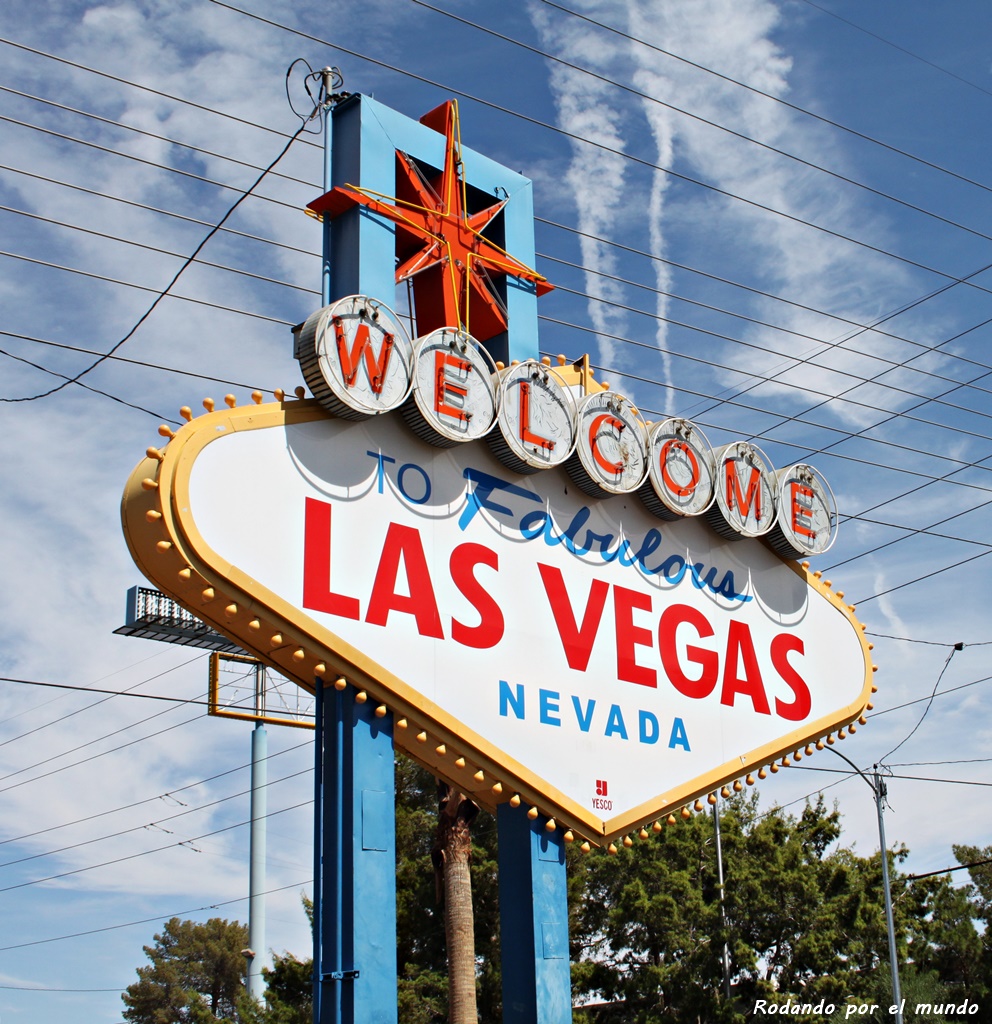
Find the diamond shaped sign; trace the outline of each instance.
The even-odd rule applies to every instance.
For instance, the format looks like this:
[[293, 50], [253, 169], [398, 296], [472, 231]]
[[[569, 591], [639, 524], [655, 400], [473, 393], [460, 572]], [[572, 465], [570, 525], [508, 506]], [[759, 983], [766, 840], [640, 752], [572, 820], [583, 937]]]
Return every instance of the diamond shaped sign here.
[[307, 689], [345, 680], [354, 695], [393, 715], [395, 742], [488, 809], [503, 801], [524, 802], [559, 825], [599, 844], [675, 812], [728, 782], [757, 775], [859, 719], [873, 691], [869, 644], [843, 597], [797, 562], [784, 560], [759, 539], [724, 540], [701, 518], [660, 519], [633, 493], [591, 498], [562, 467], [519, 476], [496, 458], [485, 440], [440, 449], [416, 436], [397, 414], [350, 421], [331, 416], [314, 400], [222, 409], [194, 419], [136, 467], [125, 490], [121, 513], [131, 553], [147, 577], [198, 616]]

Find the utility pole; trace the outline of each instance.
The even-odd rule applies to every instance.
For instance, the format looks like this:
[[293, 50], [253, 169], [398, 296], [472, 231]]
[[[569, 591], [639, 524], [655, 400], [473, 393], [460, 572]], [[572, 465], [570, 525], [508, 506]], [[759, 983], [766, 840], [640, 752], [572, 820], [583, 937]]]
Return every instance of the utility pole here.
[[878, 765], [873, 766], [875, 770], [871, 779], [847, 757], [834, 747], [826, 747], [847, 762], [872, 790], [876, 805], [880, 839], [880, 852], [884, 901], [887, 929], [893, 1002], [895, 1006], [895, 1024], [903, 1024], [903, 1017], [895, 932], [888, 861], [888, 853], [884, 829], [883, 804], [886, 794], [886, 788], [878, 771]]
[[[719, 797], [713, 802], [713, 811], [719, 892], [720, 914], [721, 926], [725, 933], [726, 929], [725, 900], [719, 803]], [[723, 945], [722, 959], [724, 990], [725, 999], [729, 1002], [731, 995], [731, 983], [729, 949], [725, 938]]]

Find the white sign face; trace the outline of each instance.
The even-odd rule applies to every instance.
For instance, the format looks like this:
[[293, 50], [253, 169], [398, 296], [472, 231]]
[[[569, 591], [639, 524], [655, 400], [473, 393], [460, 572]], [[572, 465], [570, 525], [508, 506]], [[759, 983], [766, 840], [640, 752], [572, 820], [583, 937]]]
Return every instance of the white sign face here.
[[500, 401], [499, 416], [500, 438], [508, 453], [507, 462], [520, 473], [561, 465], [572, 453], [576, 440], [576, 404], [571, 392], [555, 371], [535, 360], [527, 360], [503, 372], [500, 382]]
[[412, 380], [413, 346], [408, 334], [396, 316], [386, 305], [366, 296], [355, 295], [343, 298], [311, 315], [304, 324], [297, 340], [297, 353], [304, 376], [314, 395], [334, 414], [350, 418], [381, 414], [398, 408], [408, 396]]
[[[866, 645], [846, 606], [814, 579], [755, 541], [723, 542], [698, 518], [661, 523], [629, 495], [590, 501], [561, 469], [520, 477], [508, 472], [482, 444], [440, 449], [414, 439], [398, 416], [348, 422], [325, 415], [314, 403], [299, 403], [291, 417], [278, 406], [241, 408], [200, 417], [169, 443], [155, 488], [140, 487], [141, 465], [125, 503], [125, 523], [138, 563], [170, 592], [179, 593], [176, 566], [184, 560], [214, 586], [241, 589], [232, 599], [194, 582], [182, 597], [246, 646], [273, 661], [272, 625], [247, 627], [237, 601], [276, 627], [304, 636], [297, 673], [338, 651], [361, 662], [388, 705], [394, 692], [422, 723], [396, 739], [417, 754], [414, 732], [440, 721], [467, 757], [480, 756], [501, 781], [504, 800], [518, 787], [580, 833], [605, 841], [859, 717], [869, 696], [871, 676]], [[150, 554], [139, 557], [133, 536], [143, 530]], [[170, 543], [153, 541], [174, 519]], [[490, 778], [480, 799], [491, 805]]]
[[714, 457], [707, 439], [698, 427], [684, 419], [669, 419], [654, 425], [649, 434], [650, 465], [649, 470], [650, 490], [642, 486], [642, 496], [647, 506], [660, 518], [671, 519], [680, 516], [694, 516], [705, 512], [714, 501]]
[[440, 328], [418, 341], [414, 358], [414, 399], [420, 417], [410, 420], [411, 427], [423, 438], [441, 447], [482, 438], [494, 425], [497, 409], [497, 394], [492, 380], [493, 366], [488, 365], [476, 342], [469, 335], [451, 328]]
[[626, 397], [617, 392], [599, 391], [588, 395], [578, 403], [578, 435], [574, 459], [568, 464], [574, 480], [586, 493], [597, 496], [628, 493], [639, 488], [648, 470], [647, 432], [642, 418]]

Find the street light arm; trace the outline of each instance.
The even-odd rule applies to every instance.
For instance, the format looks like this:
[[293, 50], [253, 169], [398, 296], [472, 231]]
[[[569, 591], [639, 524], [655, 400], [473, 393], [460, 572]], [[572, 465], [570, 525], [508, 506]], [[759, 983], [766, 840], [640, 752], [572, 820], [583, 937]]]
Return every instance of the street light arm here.
[[844, 754], [831, 745], [826, 748], [847, 762], [854, 770], [867, 784], [877, 799], [878, 795], [875, 784], [871, 782], [867, 775], [852, 761]]

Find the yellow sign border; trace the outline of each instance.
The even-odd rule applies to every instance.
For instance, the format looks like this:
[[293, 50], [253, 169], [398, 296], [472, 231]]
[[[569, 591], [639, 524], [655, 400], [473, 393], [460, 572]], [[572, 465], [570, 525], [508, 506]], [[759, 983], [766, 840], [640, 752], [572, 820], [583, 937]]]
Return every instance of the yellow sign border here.
[[862, 646], [866, 670], [860, 698], [830, 714], [617, 816], [605, 820], [568, 797], [425, 698], [369, 657], [220, 557], [199, 534], [190, 512], [189, 485], [194, 460], [207, 445], [236, 431], [287, 427], [325, 418], [329, 415], [314, 399], [225, 408], [194, 418], [171, 437], [164, 449], [150, 448], [128, 478], [121, 505], [122, 525], [134, 561], [145, 576], [192, 613], [312, 693], [317, 685], [352, 685], [356, 701], [373, 701], [378, 713], [394, 715], [394, 741], [420, 763], [489, 810], [506, 801], [530, 804], [532, 817], [546, 816], [549, 831], [562, 826], [599, 845], [680, 810], [684, 813], [699, 798], [752, 773], [803, 756], [803, 749], [814, 743], [819, 747], [858, 728], [874, 690], [869, 644], [854, 611], [819, 573], [809, 573], [808, 563], [783, 562], [849, 619]]

